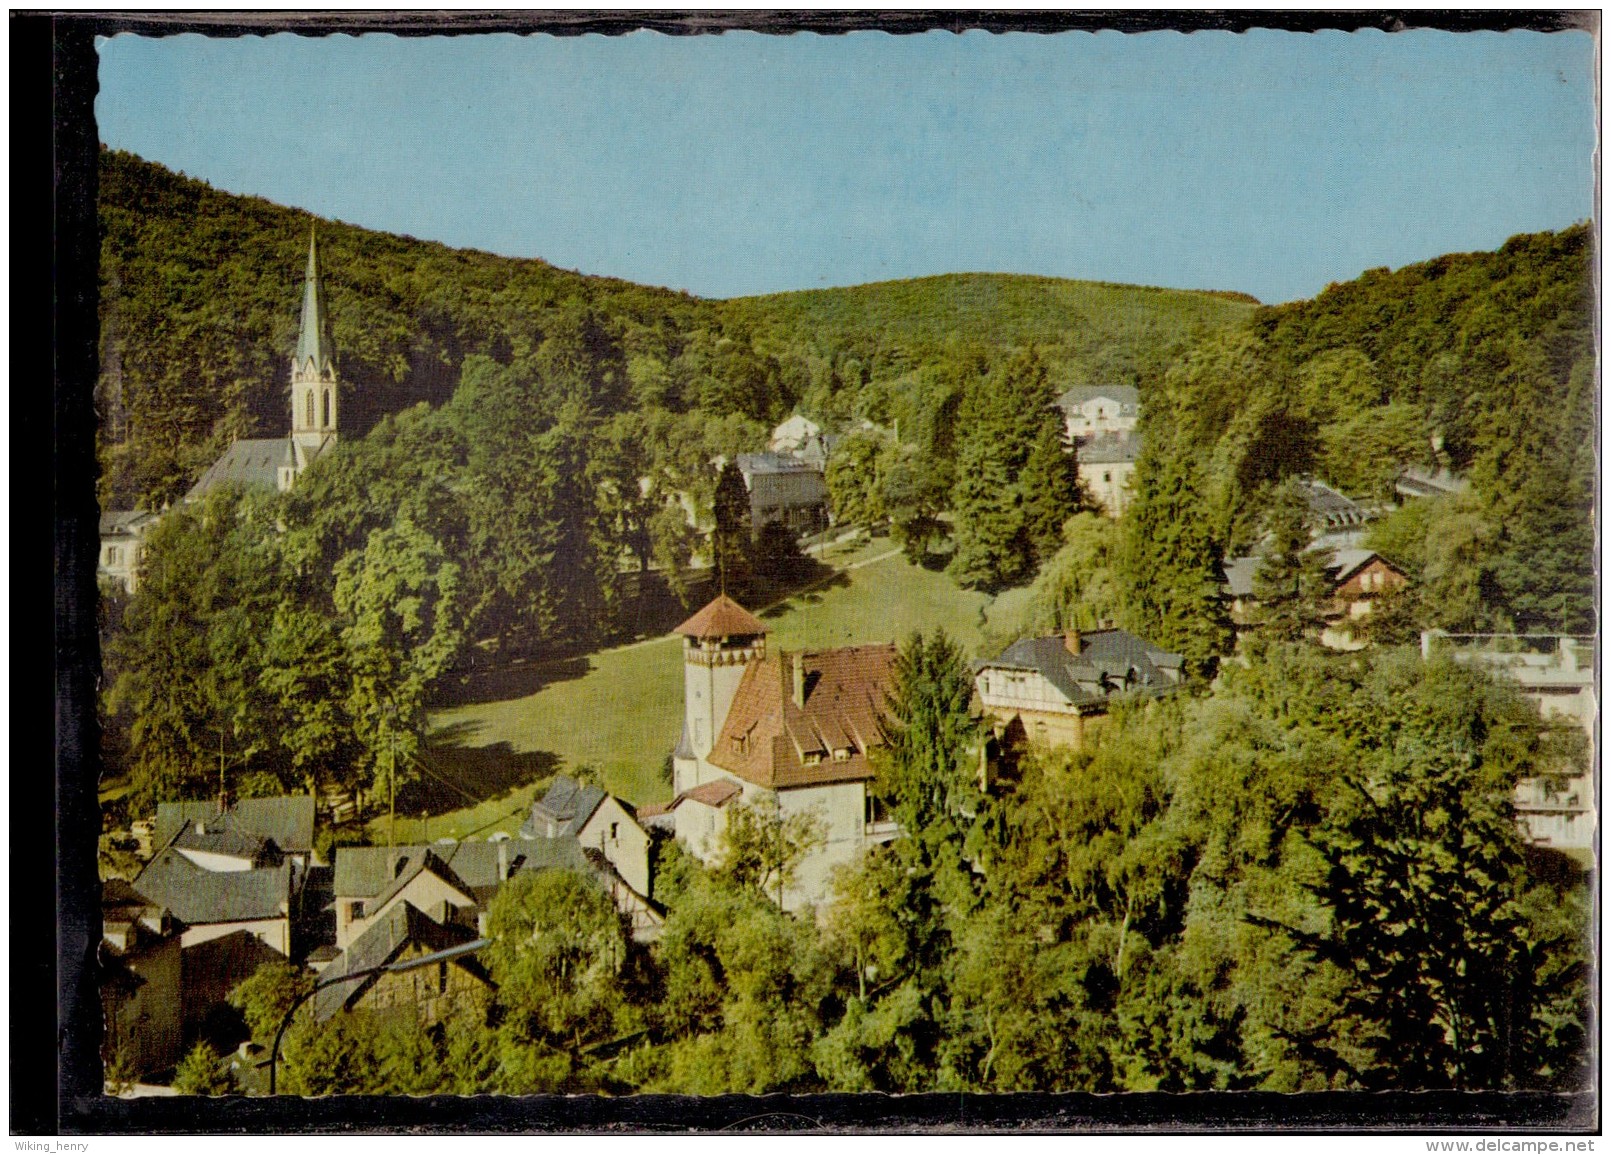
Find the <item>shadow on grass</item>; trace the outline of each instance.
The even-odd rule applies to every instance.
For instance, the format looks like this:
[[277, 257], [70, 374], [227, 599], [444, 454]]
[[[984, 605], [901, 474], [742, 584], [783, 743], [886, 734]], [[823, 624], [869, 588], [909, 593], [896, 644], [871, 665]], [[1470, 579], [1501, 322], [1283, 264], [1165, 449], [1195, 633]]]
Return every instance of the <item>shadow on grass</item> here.
[[398, 812], [409, 816], [438, 815], [461, 810], [507, 795], [518, 788], [554, 775], [562, 764], [558, 756], [548, 751], [515, 752], [508, 742], [474, 747], [445, 743], [442, 737], [457, 727], [438, 732], [422, 754], [423, 771], [418, 779], [399, 787]]
[[468, 672], [459, 683], [441, 687], [436, 694], [434, 705], [443, 707], [517, 700], [530, 696], [549, 685], [586, 676], [591, 667], [586, 656], [580, 655], [558, 659], [544, 660], [521, 659], [488, 661]]
[[782, 617], [800, 605], [815, 605], [820, 603], [827, 591], [847, 587], [850, 583], [850, 576], [843, 571], [832, 571], [823, 566], [819, 577], [812, 581], [769, 590], [754, 599], [759, 602], [777, 602], [758, 614], [763, 619], [774, 619]]

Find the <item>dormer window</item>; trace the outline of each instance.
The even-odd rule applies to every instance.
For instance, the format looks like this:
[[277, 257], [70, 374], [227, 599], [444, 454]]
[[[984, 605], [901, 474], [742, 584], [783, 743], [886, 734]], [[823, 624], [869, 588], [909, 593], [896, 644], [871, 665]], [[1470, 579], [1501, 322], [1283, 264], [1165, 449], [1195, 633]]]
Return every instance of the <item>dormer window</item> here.
[[805, 754], [803, 758], [804, 765], [813, 766], [820, 764], [822, 757], [821, 753], [817, 751], [813, 751]]
[[841, 762], [848, 761], [851, 754], [851, 748], [839, 748], [834, 750], [832, 759], [836, 762]]

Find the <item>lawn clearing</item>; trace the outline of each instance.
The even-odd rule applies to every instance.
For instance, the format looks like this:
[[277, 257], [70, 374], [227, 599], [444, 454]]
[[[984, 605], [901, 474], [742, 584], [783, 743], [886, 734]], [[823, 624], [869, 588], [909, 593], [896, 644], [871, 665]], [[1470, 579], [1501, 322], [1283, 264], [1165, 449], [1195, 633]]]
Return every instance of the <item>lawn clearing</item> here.
[[[461, 837], [517, 828], [532, 799], [554, 774], [594, 766], [607, 789], [637, 806], [669, 800], [670, 783], [661, 770], [681, 731], [683, 685], [680, 638], [669, 636], [602, 651], [587, 657], [585, 674], [570, 669], [529, 695], [439, 709], [431, 715], [435, 743], [426, 759], [441, 775], [479, 797], [494, 793], [490, 801], [440, 815], [426, 825], [398, 818], [397, 837]], [[1013, 590], [999, 599], [959, 589], [950, 578], [908, 563], [886, 538], [831, 551], [825, 560], [843, 569], [821, 587], [760, 611], [771, 631], [770, 645], [790, 650], [905, 640], [913, 631], [943, 628], [971, 655], [979, 657], [986, 627], [1004, 628], [1021, 600]], [[385, 817], [370, 827], [373, 835], [385, 838]]]

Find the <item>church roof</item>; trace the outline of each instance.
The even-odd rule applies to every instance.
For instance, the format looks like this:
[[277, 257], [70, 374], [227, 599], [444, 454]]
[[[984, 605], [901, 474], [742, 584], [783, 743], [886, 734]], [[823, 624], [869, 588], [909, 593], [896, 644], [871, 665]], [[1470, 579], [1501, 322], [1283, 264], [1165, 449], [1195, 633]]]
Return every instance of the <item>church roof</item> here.
[[720, 595], [675, 629], [677, 633], [700, 640], [723, 637], [765, 635], [768, 631], [768, 627], [724, 593]]
[[277, 488], [277, 472], [286, 454], [289, 438], [243, 439], [235, 441], [201, 476], [186, 494], [186, 501], [197, 500], [212, 490], [230, 484], [248, 487]]
[[[869, 749], [887, 744], [882, 722], [886, 689], [891, 680], [897, 652], [893, 643], [774, 655], [747, 665], [720, 735], [707, 760], [751, 783], [771, 789], [811, 786], [871, 778], [875, 774], [868, 760]], [[800, 700], [796, 700], [796, 665]]]
[[312, 362], [315, 372], [322, 374], [333, 372], [334, 345], [318, 267], [316, 234], [310, 233], [310, 243], [306, 272], [298, 342], [295, 355], [295, 363], [299, 368]]

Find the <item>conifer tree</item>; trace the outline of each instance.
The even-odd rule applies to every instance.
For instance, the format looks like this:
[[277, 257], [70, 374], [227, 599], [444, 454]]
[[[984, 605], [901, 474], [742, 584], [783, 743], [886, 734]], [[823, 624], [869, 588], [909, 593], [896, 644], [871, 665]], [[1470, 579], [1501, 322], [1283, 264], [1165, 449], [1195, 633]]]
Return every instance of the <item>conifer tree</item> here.
[[1263, 631], [1282, 640], [1298, 640], [1322, 624], [1322, 604], [1327, 582], [1324, 552], [1309, 550], [1310, 536], [1308, 505], [1298, 481], [1290, 480], [1279, 487], [1266, 518], [1267, 534], [1264, 550], [1253, 576], [1253, 594], [1259, 605], [1258, 620]]
[[1025, 533], [1034, 565], [1038, 567], [1051, 558], [1062, 546], [1064, 522], [1080, 510], [1083, 503], [1075, 455], [1066, 440], [1063, 421], [1053, 409], [1045, 412], [1019, 481]]
[[1138, 466], [1138, 496], [1126, 518], [1126, 538], [1121, 565], [1130, 594], [1129, 613], [1132, 628], [1155, 643], [1182, 654], [1197, 673], [1208, 673], [1217, 657], [1228, 652], [1234, 639], [1225, 592], [1220, 543], [1213, 534], [1189, 464], [1158, 452]]
[[955, 552], [948, 571], [965, 587], [993, 591], [1013, 584], [1027, 575], [1029, 560], [1020, 495], [1000, 445], [990, 436], [976, 434], [965, 445], [953, 498]]
[[716, 486], [713, 507], [715, 525], [712, 537], [712, 560], [721, 581], [730, 589], [742, 588], [748, 576], [748, 556], [751, 534], [750, 504], [748, 491], [736, 461], [730, 460], [723, 465]]

